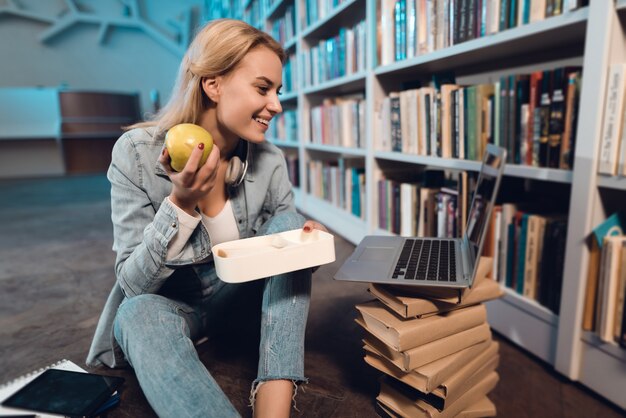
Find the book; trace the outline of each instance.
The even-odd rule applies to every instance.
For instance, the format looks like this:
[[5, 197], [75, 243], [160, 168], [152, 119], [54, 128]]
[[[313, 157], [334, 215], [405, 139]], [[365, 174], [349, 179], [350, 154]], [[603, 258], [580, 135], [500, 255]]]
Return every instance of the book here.
[[621, 330], [623, 326], [624, 309], [626, 302], [626, 240], [622, 240], [620, 249], [619, 250], [620, 254], [619, 256], [620, 260], [617, 273], [618, 279], [615, 314], [614, 327], [614, 333], [615, 341], [620, 342], [621, 334]]
[[445, 387], [437, 388], [433, 393], [425, 393], [415, 390], [411, 391], [414, 397], [424, 402], [440, 411], [444, 411], [448, 408], [460, 397], [477, 383], [486, 377], [490, 373], [495, 371], [499, 361], [499, 356], [496, 355], [481, 364], [479, 368], [470, 376], [465, 376], [465, 380], [460, 381], [453, 391], [447, 391]]
[[364, 348], [366, 352], [365, 357], [365, 361], [373, 367], [384, 373], [403, 381], [413, 387], [423, 392], [429, 393], [448, 380], [460, 370], [464, 365], [484, 352], [491, 349], [492, 345], [499, 344], [491, 340], [486, 340], [482, 342], [474, 345], [455, 353], [409, 371], [404, 371], [373, 347], [365, 343]]
[[418, 188], [415, 184], [401, 183], [400, 186], [400, 205], [401, 209], [400, 214], [400, 236], [411, 237], [416, 236], [417, 232], [417, 225], [419, 220], [418, 216], [419, 210], [417, 193], [418, 195]]
[[[579, 104], [579, 89], [581, 74], [579, 70], [574, 72], [570, 72], [567, 76], [566, 98], [565, 107], [565, 114], [561, 149], [560, 168], [565, 169], [572, 169], [573, 165], [573, 153], [575, 141], [577, 118], [577, 111]], [[622, 135], [624, 134], [622, 128]]]
[[455, 353], [491, 338], [491, 332], [488, 324], [486, 323], [458, 333], [428, 343], [405, 351], [398, 351], [387, 345], [368, 330], [364, 322], [357, 318], [355, 321], [364, 328], [367, 333], [365, 340], [366, 344], [370, 345], [403, 370], [406, 371], [412, 370], [424, 365]]
[[553, 71], [553, 86], [550, 107], [549, 133], [548, 140], [548, 167], [553, 168], [559, 168], [561, 157], [561, 149], [562, 137], [564, 129], [565, 107], [565, 99], [563, 89], [564, 68], [560, 68]]
[[540, 264], [545, 230], [546, 219], [538, 215], [529, 215], [528, 222], [528, 229], [526, 245], [526, 256], [524, 272], [524, 283], [523, 292], [524, 296], [532, 299], [536, 299], [536, 293], [538, 281], [538, 272]]
[[538, 302], [556, 314], [559, 314], [565, 257], [565, 243], [567, 231], [567, 219], [560, 217], [552, 217], [547, 219], [544, 236], [544, 240], [542, 252], [542, 261], [539, 275], [540, 281]]
[[471, 305], [498, 298], [502, 296], [503, 292], [498, 283], [490, 279], [484, 279], [474, 286], [468, 296], [461, 300], [461, 303], [451, 302], [437, 299], [396, 294], [391, 289], [379, 284], [370, 284], [369, 289], [370, 293], [403, 318], [420, 317], [461, 308]]
[[[616, 326], [616, 330], [617, 334], [616, 339], [618, 343], [622, 348], [626, 348], [626, 284], [622, 294], [621, 309], [621, 317], [619, 320], [620, 324]], [[626, 268], [622, 262], [621, 268], [621, 272], [620, 277], [623, 285], [626, 281]], [[626, 245], [622, 249], [622, 260], [626, 260]]]
[[583, 314], [582, 329], [586, 331], [593, 331], [595, 328], [595, 304], [597, 296], [598, 280], [600, 261], [600, 246], [592, 236], [590, 240], [589, 260]]
[[550, 71], [544, 71], [541, 82], [541, 90], [540, 101], [535, 117], [539, 126], [539, 130], [537, 150], [537, 162], [540, 167], [548, 167], [548, 160], [549, 144], [548, 146], [549, 134], [550, 108], [550, 93], [551, 75]]
[[404, 372], [398, 369], [390, 362], [372, 348], [366, 345], [366, 362], [387, 375], [406, 384], [419, 392], [421, 398], [426, 400], [438, 409], [444, 409], [465, 393], [468, 389], [481, 380], [488, 374], [496, 369], [499, 362], [498, 350], [499, 346], [497, 342], [489, 340], [487, 348], [477, 352], [476, 347], [484, 348], [485, 342], [464, 351], [474, 348], [472, 357], [465, 356], [464, 362], [453, 366], [449, 365], [452, 374], [432, 390], [423, 390], [422, 382], [417, 377], [415, 371]]
[[625, 260], [620, 260], [622, 247], [626, 242], [626, 236], [612, 236], [610, 237], [605, 237], [602, 249], [602, 264], [600, 269], [599, 286], [602, 292], [598, 294], [598, 303], [600, 323], [598, 334], [603, 341], [610, 342], [614, 341], [614, 333], [615, 315], [619, 284], [619, 267]]
[[[86, 373], [88, 372], [70, 360], [64, 359], [44, 367], [21, 376], [6, 383], [0, 386], [0, 403], [2, 403], [19, 390], [24, 387], [46, 371], [50, 369], [61, 370], [75, 372]], [[0, 416], [14, 416], [27, 415], [29, 411], [21, 409], [10, 408], [0, 405]], [[119, 403], [120, 396], [116, 391], [101, 407], [98, 411], [103, 411]], [[36, 416], [39, 418], [48, 418], [63, 417], [60, 415], [37, 412]]]
[[[458, 414], [455, 418], [473, 418], [496, 417], [496, 408], [492, 401], [486, 396], [469, 406]], [[393, 418], [400, 418], [403, 416], [394, 412], [383, 404], [377, 401], [376, 405], [377, 411], [380, 416], [387, 416]]]
[[589, 238], [590, 253], [589, 258], [589, 264], [585, 297], [582, 328], [584, 330], [591, 331], [596, 329], [596, 322], [595, 311], [598, 289], [598, 281], [601, 249], [603, 242], [604, 236], [615, 236], [624, 235], [624, 230], [622, 216], [618, 213], [614, 213], [601, 223], [594, 228]]
[[369, 331], [378, 338], [398, 351], [402, 351], [425, 344], [485, 323], [487, 314], [484, 305], [478, 305], [452, 311], [424, 318], [402, 319], [395, 314], [386, 309], [380, 301], [371, 301], [366, 303], [358, 304], [356, 306], [360, 313], [360, 318], [366, 325]]
[[519, 226], [516, 235], [518, 238], [516, 242], [517, 249], [515, 262], [514, 281], [516, 284], [515, 289], [518, 294], [523, 294], [524, 284], [524, 276], [527, 246], [528, 226], [528, 220], [530, 215], [527, 213], [520, 212], [517, 213], [518, 217], [517, 217]]
[[453, 113], [452, 96], [453, 92], [459, 89], [459, 85], [449, 84], [445, 84], [441, 86], [441, 136], [442, 134], [441, 143], [441, 156], [444, 158], [449, 158], [454, 157], [452, 152], [453, 130], [451, 129], [453, 120]]
[[623, 110], [625, 86], [625, 76], [626, 64], [620, 63], [615, 63], [610, 66], [607, 82], [607, 92], [604, 110], [604, 115], [600, 143], [598, 171], [601, 174], [616, 175], [619, 151], [618, 148], [620, 136], [621, 118], [623, 114]]
[[499, 269], [497, 272], [498, 281], [504, 284], [506, 283], [507, 275], [507, 259], [509, 248], [513, 244], [509, 242], [509, 226], [517, 209], [516, 205], [511, 203], [502, 203], [502, 212], [500, 228], [501, 241], [499, 251]]
[[468, 391], [449, 407], [441, 411], [438, 410], [423, 400], [415, 400], [412, 391], [395, 382], [391, 379], [382, 379], [381, 384], [381, 390], [377, 400], [402, 417], [415, 417], [442, 418], [455, 417], [465, 409], [477, 401], [485, 397], [496, 385], [499, 379], [497, 372], [492, 372]]

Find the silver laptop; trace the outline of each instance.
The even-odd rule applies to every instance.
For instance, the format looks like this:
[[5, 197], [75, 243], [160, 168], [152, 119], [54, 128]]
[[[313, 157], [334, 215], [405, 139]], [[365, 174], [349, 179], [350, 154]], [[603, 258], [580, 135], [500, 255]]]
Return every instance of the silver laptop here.
[[334, 276], [335, 280], [452, 288], [464, 288], [472, 286], [490, 217], [504, 169], [507, 150], [488, 143], [483, 159], [479, 175], [475, 187], [464, 234], [461, 238], [410, 238], [394, 236], [366, 236]]

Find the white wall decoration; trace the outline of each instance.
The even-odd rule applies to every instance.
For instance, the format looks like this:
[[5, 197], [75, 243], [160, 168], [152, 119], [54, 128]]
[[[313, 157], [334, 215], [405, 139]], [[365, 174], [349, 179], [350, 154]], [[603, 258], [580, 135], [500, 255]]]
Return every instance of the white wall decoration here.
[[99, 32], [98, 39], [101, 44], [105, 43], [109, 31], [115, 27], [136, 29], [140, 30], [176, 55], [182, 57], [190, 41], [190, 36], [192, 32], [192, 7], [187, 8], [183, 11], [177, 20], [168, 20], [167, 22], [172, 28], [174, 33], [170, 33], [156, 26], [145, 18], [141, 11], [138, 0], [119, 0], [125, 8], [122, 16], [104, 16], [80, 10], [75, 0], [64, 0], [66, 8], [60, 15], [51, 15], [48, 10], [33, 10], [25, 7], [15, 0], [5, 0], [5, 4], [0, 6], [0, 16], [9, 15], [51, 24], [50, 26], [39, 35], [39, 40], [45, 43], [74, 26], [80, 24], [92, 24], [99, 25]]

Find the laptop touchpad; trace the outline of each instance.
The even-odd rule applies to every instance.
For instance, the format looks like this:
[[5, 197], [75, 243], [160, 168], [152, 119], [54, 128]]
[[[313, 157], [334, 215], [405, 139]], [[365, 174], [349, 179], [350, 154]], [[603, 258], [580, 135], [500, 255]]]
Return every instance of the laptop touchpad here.
[[396, 247], [366, 247], [362, 252], [358, 258], [359, 261], [389, 261], [394, 254]]

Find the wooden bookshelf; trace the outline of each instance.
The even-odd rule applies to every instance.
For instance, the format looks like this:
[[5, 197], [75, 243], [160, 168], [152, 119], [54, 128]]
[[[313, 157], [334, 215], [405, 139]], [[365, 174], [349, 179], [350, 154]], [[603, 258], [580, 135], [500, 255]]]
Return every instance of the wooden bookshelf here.
[[473, 171], [477, 172], [480, 168], [480, 162], [460, 159], [449, 159], [430, 156], [413, 155], [399, 152], [388, 152], [376, 151], [374, 154], [374, 158], [409, 163], [411, 164], [427, 166], [440, 169], [449, 169], [463, 171]]
[[591, 388], [606, 398], [611, 400], [622, 408], [626, 409], [626, 401], [624, 398], [624, 371], [626, 363], [626, 350], [616, 345], [603, 342], [593, 333], [583, 332], [581, 339], [581, 356], [582, 362], [578, 380], [585, 385]]
[[139, 94], [89, 91], [59, 91], [59, 98], [61, 113], [61, 135], [66, 171], [71, 174], [105, 172], [110, 164], [110, 158], [113, 146], [123, 132], [123, 127], [134, 123], [140, 119], [139, 102]]
[[365, 149], [335, 146], [328, 145], [314, 144], [309, 143], [304, 145], [304, 148], [308, 150], [336, 154], [338, 158], [344, 158], [365, 157], [366, 153]]
[[390, 76], [412, 72], [424, 72], [431, 73], [452, 70], [457, 70], [465, 72], [475, 66], [484, 67], [486, 63], [490, 63], [487, 67], [493, 68], [494, 63], [509, 66], [512, 61], [519, 61], [516, 57], [522, 56], [521, 62], [527, 62], [534, 55], [541, 55], [545, 51], [553, 51], [566, 47], [580, 47], [585, 35], [588, 13], [587, 7], [578, 10], [530, 24], [525, 25], [480, 38], [468, 41], [416, 57], [376, 68], [373, 72], [378, 75]]
[[548, 363], [553, 365], [557, 354], [556, 350], [557, 342], [557, 331], [559, 324], [559, 317], [534, 301], [520, 295], [508, 288], [504, 288], [505, 295], [497, 300], [487, 302], [488, 320], [491, 327], [499, 333]]
[[1, 161], [0, 177], [34, 177], [52, 175], [105, 172], [110, 164], [110, 156], [113, 145], [123, 132], [122, 127], [137, 122], [140, 118], [138, 93], [62, 90], [55, 88], [9, 88], [0, 90], [0, 124], [3, 128], [0, 137], [0, 147]]
[[[309, 25], [300, 31], [300, 37], [303, 39], [322, 38], [333, 34], [337, 25], [341, 25], [348, 21], [354, 21], [350, 14], [356, 11], [358, 14], [359, 6], [364, 6], [364, 0], [346, 0], [334, 9], [326, 16], [322, 19]], [[300, 16], [304, 16], [304, 11], [302, 11]]]
[[294, 193], [294, 197], [295, 203], [298, 208], [302, 207], [303, 203], [303, 198], [304, 200], [303, 194], [300, 188], [298, 187], [294, 187], [293, 191]]
[[581, 328], [589, 264], [589, 251], [583, 240], [609, 213], [604, 213], [598, 192], [601, 187], [620, 184], [617, 179], [606, 179], [597, 174], [599, 150], [609, 64], [616, 62], [623, 62], [625, 58], [623, 53], [626, 43], [624, 36], [624, 8], [617, 9], [614, 2], [590, 2], [589, 17], [585, 47], [584, 77], [595, 81], [582, 86], [580, 109], [581, 118], [578, 127], [578, 140], [575, 152], [575, 166], [572, 180], [576, 192], [572, 194], [570, 221], [568, 225], [568, 240], [564, 281], [558, 335], [557, 357], [555, 363], [555, 368], [570, 378], [581, 382], [626, 410], [626, 399], [617, 387], [622, 387], [626, 379], [626, 358], [625, 351], [613, 345], [599, 343]]
[[338, 232], [348, 240], [355, 243], [361, 241], [366, 234], [367, 229], [367, 225], [364, 220], [353, 215], [346, 210], [339, 208], [324, 200], [308, 194], [303, 196], [303, 211], [309, 214], [330, 229]]
[[552, 182], [571, 184], [573, 176], [572, 171], [567, 170], [533, 167], [524, 165], [508, 164], [505, 168], [505, 175], [522, 178]]
[[626, 191], [626, 177], [619, 177], [615, 176], [611, 177], [605, 176], [599, 176], [598, 182], [598, 186], [602, 188], [613, 189], [617, 190]]
[[288, 92], [285, 93], [280, 96], [280, 100], [282, 105], [296, 103], [298, 98], [299, 93], [296, 89], [296, 91]]
[[[414, 155], [397, 152], [385, 152], [377, 151], [373, 153], [375, 158], [427, 166], [434, 168], [478, 172], [480, 169], [480, 162], [462, 159], [444, 158], [429, 156]], [[543, 168], [512, 164], [508, 164], [505, 168], [505, 175], [515, 177], [563, 183], [571, 183], [572, 179], [572, 172], [566, 170]]]
[[265, 18], [269, 20], [274, 19], [284, 13], [286, 6], [289, 2], [286, 0], [275, 0], [275, 1], [271, 3], [268, 10]]
[[300, 146], [299, 143], [291, 141], [283, 141], [276, 139], [268, 138], [267, 141], [277, 146], [282, 148], [299, 149]]
[[358, 73], [347, 75], [343, 77], [327, 81], [311, 86], [303, 88], [302, 92], [307, 95], [311, 95], [315, 94], [319, 95], [323, 95], [327, 94], [335, 96], [337, 95], [346, 94], [365, 89], [365, 83], [367, 72]]
[[[564, 276], [559, 315], [510, 289], [505, 289], [505, 297], [487, 304], [489, 321], [493, 329], [554, 367], [566, 377], [582, 383], [617, 405], [626, 409], [623, 387], [626, 380], [626, 351], [617, 345], [600, 342], [595, 335], [581, 331], [582, 315], [589, 256], [584, 240], [603, 216], [599, 191], [608, 189], [612, 193], [626, 192], [626, 178], [597, 176], [597, 160], [607, 73], [609, 63], [626, 61], [626, 0], [589, 2], [589, 6], [437, 50], [383, 66], [377, 64], [377, 12], [380, 2], [373, 0], [349, 0], [342, 3], [320, 20], [303, 29], [305, 0], [294, 0], [296, 16], [296, 38], [293, 42], [297, 53], [300, 87], [297, 92], [283, 97], [284, 102], [298, 107], [298, 148], [301, 188], [296, 191], [296, 202], [300, 210], [314, 217], [356, 245], [367, 234], [390, 235], [388, 231], [378, 229], [376, 208], [377, 184], [384, 166], [396, 163], [408, 171], [421, 170], [425, 167], [454, 171], [478, 172], [480, 162], [460, 159], [426, 156], [395, 152], [383, 152], [375, 148], [376, 137], [375, 103], [392, 91], [406, 89], [404, 82], [415, 80], [430, 80], [433, 74], [452, 71], [460, 78], [490, 73], [511, 73], [517, 68], [545, 70], [549, 63], [574, 59], [579, 60], [583, 74], [573, 171], [508, 164], [504, 172], [507, 177], [526, 179], [569, 190], [569, 206]], [[303, 59], [317, 41], [336, 35], [339, 26], [352, 26], [364, 17], [367, 32], [366, 71], [303, 87]], [[336, 97], [363, 91], [366, 102], [366, 136], [363, 149], [349, 149], [310, 143], [309, 132], [310, 109], [328, 97]], [[360, 159], [365, 168], [365, 199], [361, 206], [365, 213], [365, 220], [312, 195], [307, 189], [308, 162], [312, 160], [335, 160], [342, 158]], [[276, 19], [287, 3], [279, 2], [270, 7], [266, 19]], [[292, 152], [294, 146], [276, 143]]]
[[283, 48], [287, 51], [289, 51], [295, 48], [297, 44], [299, 38], [295, 37], [294, 38], [287, 40], [283, 46]]

